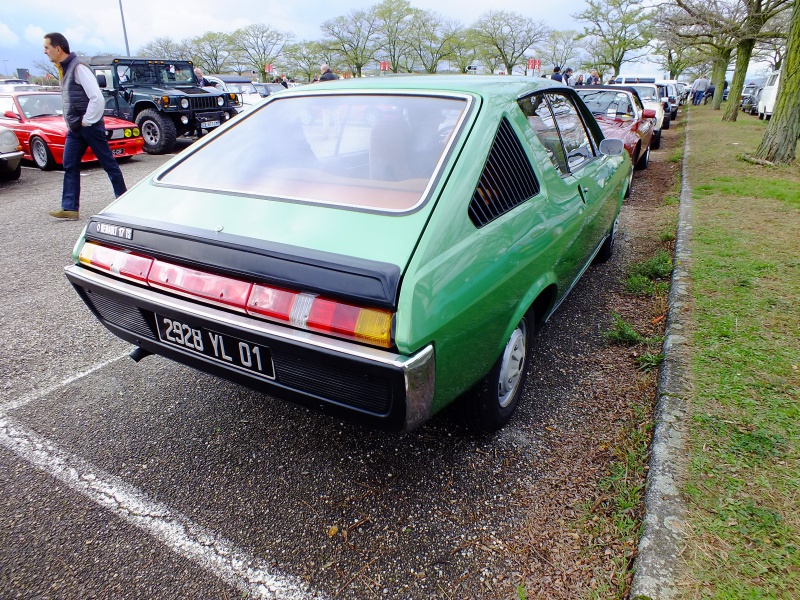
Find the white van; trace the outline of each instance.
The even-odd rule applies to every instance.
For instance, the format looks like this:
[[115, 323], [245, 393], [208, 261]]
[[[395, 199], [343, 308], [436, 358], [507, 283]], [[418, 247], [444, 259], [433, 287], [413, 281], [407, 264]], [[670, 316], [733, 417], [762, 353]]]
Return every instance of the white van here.
[[769, 119], [773, 113], [780, 79], [780, 69], [769, 75], [763, 88], [757, 107], [759, 119]]

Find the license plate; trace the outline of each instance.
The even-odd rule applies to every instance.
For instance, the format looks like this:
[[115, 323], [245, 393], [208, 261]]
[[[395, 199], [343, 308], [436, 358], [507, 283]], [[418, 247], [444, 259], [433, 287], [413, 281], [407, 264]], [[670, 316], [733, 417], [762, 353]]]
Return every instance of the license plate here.
[[178, 347], [183, 350], [202, 355], [217, 362], [257, 376], [271, 380], [275, 378], [273, 364], [270, 351], [267, 347], [242, 340], [231, 336], [188, 324], [180, 320], [166, 317], [156, 314], [157, 327], [160, 340], [169, 345]]
[[124, 153], [124, 149], [120, 148], [116, 149], [112, 149], [112, 154], [115, 155], [121, 155]]
[[210, 121], [207, 121], [201, 122], [201, 128], [211, 128], [220, 126], [220, 121], [218, 120], [214, 120]]

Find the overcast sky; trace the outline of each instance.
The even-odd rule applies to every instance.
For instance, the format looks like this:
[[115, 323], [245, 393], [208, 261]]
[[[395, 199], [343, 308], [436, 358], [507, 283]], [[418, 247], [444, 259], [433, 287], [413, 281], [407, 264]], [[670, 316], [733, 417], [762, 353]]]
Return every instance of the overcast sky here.
[[[166, 3], [162, 0], [121, 0], [131, 53], [157, 37], [168, 37], [177, 41], [202, 34], [208, 31], [229, 32], [248, 24], [265, 23], [279, 30], [293, 32], [298, 41], [321, 39], [320, 24], [326, 20], [377, 4], [373, 2], [326, 0], [308, 0], [297, 2], [282, 0], [195, 0], [182, 3]], [[120, 11], [120, 0], [3, 0], [0, 20], [0, 72], [10, 75], [17, 67], [28, 68], [34, 75], [39, 73], [32, 64], [34, 60], [46, 60], [42, 48], [43, 33], [58, 31], [66, 36], [72, 49], [91, 55], [101, 52], [126, 53]], [[476, 0], [412, 0], [412, 6], [435, 11], [446, 17], [456, 19], [468, 26], [488, 9], [515, 11], [560, 30], [582, 29], [571, 15], [584, 9], [586, 0], [562, 0], [558, 2], [537, 2], [526, 5], [508, 0], [494, 0], [490, 3]]]

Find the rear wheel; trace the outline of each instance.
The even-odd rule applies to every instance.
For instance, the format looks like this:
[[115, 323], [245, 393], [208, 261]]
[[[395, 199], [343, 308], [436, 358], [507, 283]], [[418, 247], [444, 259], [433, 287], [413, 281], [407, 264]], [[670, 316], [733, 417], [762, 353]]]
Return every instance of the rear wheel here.
[[44, 140], [38, 137], [31, 138], [30, 144], [32, 157], [37, 167], [44, 171], [52, 170], [56, 165], [55, 161], [47, 145]]
[[639, 158], [636, 164], [636, 169], [643, 170], [647, 168], [649, 164], [650, 147], [649, 144]]
[[662, 129], [664, 129], [668, 130], [670, 127], [670, 117], [669, 113], [665, 113], [665, 115], [662, 124]]
[[154, 154], [159, 154], [169, 152], [175, 147], [177, 138], [176, 128], [174, 123], [155, 110], [151, 109], [145, 109], [136, 118], [136, 123], [144, 140], [144, 149], [147, 153]]
[[607, 262], [613, 256], [614, 246], [618, 222], [618, 217], [614, 222], [608, 236], [601, 247], [596, 257], [596, 262]]
[[650, 147], [655, 150], [660, 149], [662, 132], [660, 129], [654, 131]]
[[535, 323], [533, 310], [531, 308], [513, 331], [496, 363], [486, 377], [462, 399], [463, 419], [471, 429], [481, 432], [489, 433], [497, 431], [506, 425], [515, 411], [522, 393], [527, 375], [529, 358], [531, 353], [532, 339]]

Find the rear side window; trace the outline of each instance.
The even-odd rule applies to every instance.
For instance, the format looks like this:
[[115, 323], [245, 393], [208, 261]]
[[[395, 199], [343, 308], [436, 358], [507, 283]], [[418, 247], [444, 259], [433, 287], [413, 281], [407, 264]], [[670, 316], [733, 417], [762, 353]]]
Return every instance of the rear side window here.
[[473, 223], [479, 228], [496, 219], [540, 192], [539, 185], [530, 163], [516, 134], [507, 120], [503, 119], [500, 124], [491, 149], [469, 207], [469, 216]]
[[539, 94], [517, 101], [520, 108], [527, 118], [528, 123], [545, 149], [552, 163], [560, 172], [564, 176], [569, 173], [563, 145], [550, 108], [543, 95]]
[[580, 169], [584, 163], [594, 158], [595, 154], [594, 148], [576, 108], [566, 97], [555, 94], [546, 94], [554, 115], [563, 142], [568, 166], [571, 172]]

